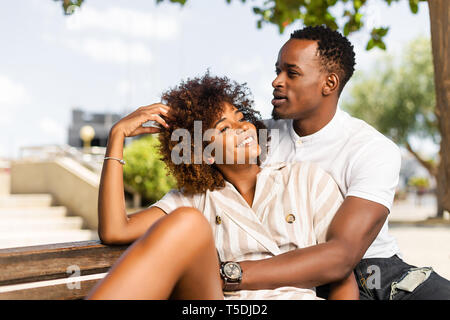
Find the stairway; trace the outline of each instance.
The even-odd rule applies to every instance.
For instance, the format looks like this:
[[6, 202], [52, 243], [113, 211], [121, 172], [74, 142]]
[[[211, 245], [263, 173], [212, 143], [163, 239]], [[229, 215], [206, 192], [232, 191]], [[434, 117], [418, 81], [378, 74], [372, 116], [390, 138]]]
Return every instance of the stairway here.
[[6, 248], [28, 246], [45, 244], [91, 240], [98, 239], [97, 232], [89, 230], [82, 229], [83, 221], [82, 217], [68, 216], [66, 207], [60, 206], [52, 206], [53, 200], [51, 194], [0, 194], [0, 248]]

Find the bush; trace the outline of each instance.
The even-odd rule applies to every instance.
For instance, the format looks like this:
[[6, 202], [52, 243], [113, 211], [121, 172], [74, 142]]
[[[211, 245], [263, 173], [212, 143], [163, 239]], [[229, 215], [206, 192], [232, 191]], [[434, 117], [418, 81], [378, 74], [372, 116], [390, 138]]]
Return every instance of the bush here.
[[408, 182], [409, 185], [418, 188], [422, 188], [424, 189], [429, 187], [429, 182], [428, 178], [424, 177], [411, 177]]
[[176, 187], [176, 182], [174, 178], [168, 174], [165, 164], [160, 160], [161, 156], [158, 150], [159, 142], [155, 135], [148, 135], [135, 140], [124, 148], [124, 159], [127, 163], [124, 167], [124, 183], [130, 186], [139, 193], [151, 203], [155, 202], [171, 189]]

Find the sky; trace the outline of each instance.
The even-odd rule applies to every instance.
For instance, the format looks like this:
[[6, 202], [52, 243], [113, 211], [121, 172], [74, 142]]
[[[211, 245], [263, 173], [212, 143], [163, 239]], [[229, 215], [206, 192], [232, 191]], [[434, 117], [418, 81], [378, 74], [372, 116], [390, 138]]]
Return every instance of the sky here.
[[[64, 16], [60, 3], [49, 0], [23, 0], [3, 2], [0, 13], [0, 158], [17, 158], [20, 147], [67, 143], [72, 108], [77, 107], [89, 112], [106, 112], [129, 113], [141, 106], [159, 102], [162, 93], [185, 79], [203, 74], [209, 69], [212, 74], [228, 77], [240, 83], [246, 83], [252, 92], [256, 107], [265, 119], [271, 116], [272, 83], [275, 76], [274, 66], [279, 49], [288, 40], [291, 31], [303, 27], [300, 22], [288, 26], [282, 35], [275, 26], [265, 24], [261, 30], [256, 28], [257, 19], [252, 10], [252, 0], [245, 4], [235, 0], [229, 5], [223, 0], [189, 0], [184, 7], [167, 1], [157, 5], [154, 0], [86, 0], [82, 7], [71, 16]], [[372, 26], [391, 26], [385, 40], [388, 55], [399, 55], [403, 46], [416, 37], [430, 35], [427, 3], [420, 2], [418, 14], [411, 14], [407, 0], [387, 6], [383, 0], [371, 0], [365, 10], [368, 18], [363, 30], [348, 37], [355, 47], [357, 72], [373, 72], [374, 61], [384, 53], [378, 49], [364, 51]], [[434, 151], [432, 144], [415, 141], [416, 145]], [[345, 89], [341, 99], [345, 99], [351, 85], [351, 80]], [[342, 7], [337, 7], [335, 12], [341, 12]]]

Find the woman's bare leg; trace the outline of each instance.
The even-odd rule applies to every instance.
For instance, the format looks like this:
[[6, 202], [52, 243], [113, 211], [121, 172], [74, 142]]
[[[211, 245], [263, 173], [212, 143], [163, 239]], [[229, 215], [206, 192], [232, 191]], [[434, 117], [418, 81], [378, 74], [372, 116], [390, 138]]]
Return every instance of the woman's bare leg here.
[[169, 298], [184, 299], [223, 299], [219, 269], [219, 264], [211, 228], [208, 222], [201, 212], [193, 208], [183, 207], [162, 218], [157, 222], [139, 239], [127, 250], [111, 269], [107, 276], [97, 284], [87, 297], [87, 299], [165, 299]]

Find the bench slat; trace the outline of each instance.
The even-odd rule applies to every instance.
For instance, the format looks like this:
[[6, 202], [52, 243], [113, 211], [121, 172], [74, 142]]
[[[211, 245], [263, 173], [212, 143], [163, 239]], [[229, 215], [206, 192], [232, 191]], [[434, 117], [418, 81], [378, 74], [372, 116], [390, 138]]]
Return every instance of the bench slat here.
[[[73, 271], [68, 273], [68, 266], [78, 266], [81, 273], [80, 275], [86, 275], [106, 272], [127, 248], [127, 245], [119, 246], [107, 246], [100, 243], [100, 241], [83, 241], [77, 242], [4, 249], [0, 249], [0, 286], [63, 278], [73, 275]], [[35, 290], [43, 290], [38, 288], [30, 291]]]
[[0, 300], [67, 300], [82, 299], [86, 296], [99, 280], [97, 279], [95, 280], [90, 280], [81, 282], [80, 289], [71, 289], [65, 284], [61, 284], [42, 287], [27, 289], [19, 290], [8, 292], [0, 293]]

